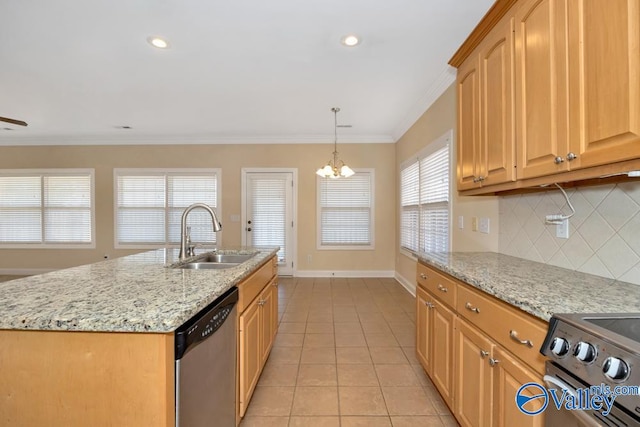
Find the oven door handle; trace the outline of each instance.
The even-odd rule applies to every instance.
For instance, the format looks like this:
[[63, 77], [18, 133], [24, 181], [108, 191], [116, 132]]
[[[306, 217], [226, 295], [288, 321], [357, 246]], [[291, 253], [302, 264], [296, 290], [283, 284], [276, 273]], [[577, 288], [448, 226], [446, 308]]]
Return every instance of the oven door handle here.
[[[566, 383], [555, 376], [546, 375], [542, 378], [548, 388], [559, 388], [564, 391], [578, 399], [577, 393], [575, 389]], [[571, 411], [567, 410], [573, 415], [587, 427], [600, 427], [601, 425], [597, 420], [586, 412], [581, 410], [573, 410]], [[559, 410], [565, 410], [562, 408], [553, 408]]]

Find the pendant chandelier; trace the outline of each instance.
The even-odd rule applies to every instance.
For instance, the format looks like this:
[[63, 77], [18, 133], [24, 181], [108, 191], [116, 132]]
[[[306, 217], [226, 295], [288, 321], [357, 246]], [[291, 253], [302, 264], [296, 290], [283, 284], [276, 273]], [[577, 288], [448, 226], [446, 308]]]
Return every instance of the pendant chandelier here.
[[341, 110], [337, 106], [330, 109], [334, 114], [334, 147], [333, 156], [324, 167], [320, 168], [316, 171], [316, 174], [322, 177], [336, 179], [342, 177], [348, 178], [356, 173], [341, 160], [338, 158], [337, 143], [337, 113]]

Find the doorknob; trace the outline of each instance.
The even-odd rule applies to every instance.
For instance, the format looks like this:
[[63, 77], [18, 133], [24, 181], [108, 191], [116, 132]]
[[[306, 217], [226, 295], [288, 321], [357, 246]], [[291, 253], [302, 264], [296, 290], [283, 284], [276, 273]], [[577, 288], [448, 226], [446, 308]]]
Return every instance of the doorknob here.
[[248, 226], [247, 231], [251, 232], [249, 231], [252, 231], [251, 227], [249, 227]]

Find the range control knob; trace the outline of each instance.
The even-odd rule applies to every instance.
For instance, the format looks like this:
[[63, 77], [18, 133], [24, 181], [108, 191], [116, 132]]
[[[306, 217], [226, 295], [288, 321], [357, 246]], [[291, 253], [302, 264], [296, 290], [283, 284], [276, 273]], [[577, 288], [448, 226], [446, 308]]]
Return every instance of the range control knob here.
[[616, 381], [622, 381], [626, 379], [629, 375], [629, 367], [626, 362], [618, 358], [614, 357], [608, 357], [602, 365], [602, 369], [605, 376], [610, 379]]
[[569, 350], [569, 344], [567, 340], [559, 337], [555, 337], [552, 341], [550, 349], [553, 354], [557, 356], [563, 356], [567, 354]]
[[576, 346], [573, 354], [574, 354], [575, 358], [581, 361], [586, 363], [590, 363], [594, 361], [597, 355], [596, 350], [594, 346], [586, 342], [580, 341]]

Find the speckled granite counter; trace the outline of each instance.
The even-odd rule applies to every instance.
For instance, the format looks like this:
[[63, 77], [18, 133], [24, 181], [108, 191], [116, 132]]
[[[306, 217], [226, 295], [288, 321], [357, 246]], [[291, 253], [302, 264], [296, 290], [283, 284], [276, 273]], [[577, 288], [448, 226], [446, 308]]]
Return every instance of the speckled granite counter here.
[[177, 261], [177, 249], [162, 249], [82, 266], [0, 283], [0, 329], [61, 330], [106, 332], [171, 332], [225, 292], [248, 276], [277, 252], [277, 248], [260, 249], [246, 248], [235, 250], [219, 250], [218, 253], [258, 253], [250, 260], [229, 269], [213, 270], [194, 270], [164, 267]]
[[549, 265], [491, 252], [458, 252], [445, 254], [421, 254], [418, 259], [423, 263], [437, 268], [456, 278], [546, 321], [555, 313], [609, 313], [640, 312], [640, 286], [565, 269]]

